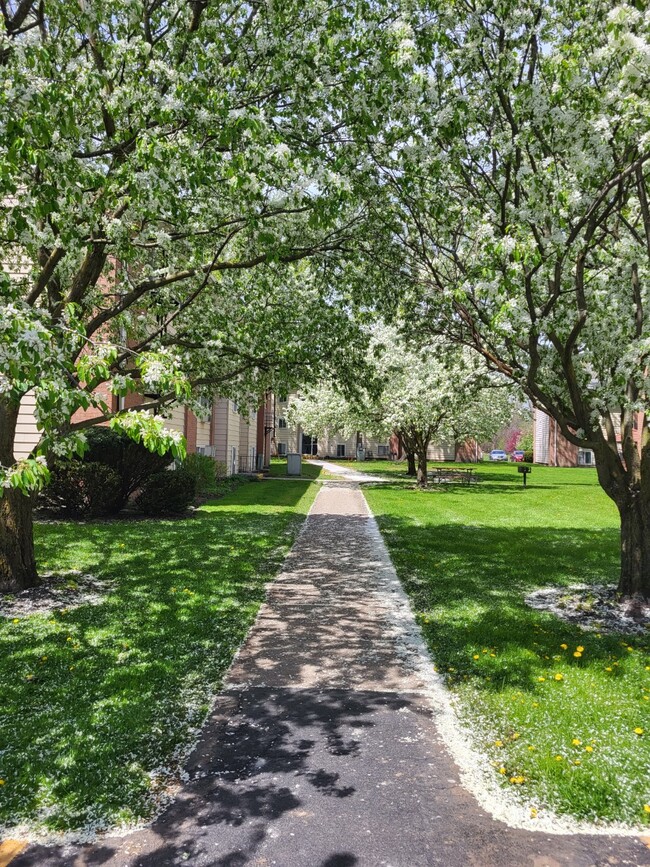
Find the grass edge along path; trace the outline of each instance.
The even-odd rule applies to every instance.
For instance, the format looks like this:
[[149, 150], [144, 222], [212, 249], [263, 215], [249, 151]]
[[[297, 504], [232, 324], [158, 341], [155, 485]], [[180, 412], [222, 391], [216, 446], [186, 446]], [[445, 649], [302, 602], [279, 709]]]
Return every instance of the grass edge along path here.
[[529, 805], [532, 818], [546, 811], [584, 821], [619, 823], [646, 829], [650, 820], [650, 645], [648, 637], [636, 638], [585, 632], [550, 614], [532, 610], [523, 602], [526, 593], [540, 586], [615, 582], [618, 552], [617, 516], [613, 507], [598, 486], [593, 471], [534, 467], [531, 487], [524, 492], [515, 467], [478, 466], [482, 481], [474, 487], [446, 486], [421, 493], [398, 483], [363, 487], [437, 668], [450, 691], [461, 722], [473, 732], [472, 747], [484, 756], [492, 776], [519, 802]]
[[67, 839], [83, 840], [106, 828], [131, 826], [154, 816], [182, 775], [182, 765], [196, 740], [233, 657], [248, 632], [265, 597], [265, 586], [279, 571], [318, 490], [316, 484], [270, 482], [245, 484], [218, 501], [207, 503], [191, 517], [181, 519], [39, 524], [36, 528], [37, 554], [42, 571], [83, 570], [106, 582], [106, 594], [99, 604], [22, 617], [0, 619], [0, 682], [3, 699], [0, 712], [0, 836], [12, 837], [65, 834]]

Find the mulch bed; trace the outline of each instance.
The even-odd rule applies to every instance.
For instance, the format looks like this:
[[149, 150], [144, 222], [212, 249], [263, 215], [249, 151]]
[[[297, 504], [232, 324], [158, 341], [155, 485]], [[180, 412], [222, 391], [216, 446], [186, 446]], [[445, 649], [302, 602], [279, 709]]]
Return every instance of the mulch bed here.
[[620, 601], [615, 585], [574, 585], [566, 588], [543, 588], [528, 595], [525, 600], [528, 605], [536, 610], [549, 611], [561, 619], [588, 631], [642, 635], [650, 635], [650, 605], [640, 597]]
[[0, 616], [11, 618], [27, 616], [36, 613], [50, 613], [56, 610], [73, 608], [82, 605], [95, 605], [100, 603], [113, 584], [107, 581], [101, 581], [94, 576], [75, 571], [65, 573], [41, 575], [41, 583], [37, 586], [0, 598]]

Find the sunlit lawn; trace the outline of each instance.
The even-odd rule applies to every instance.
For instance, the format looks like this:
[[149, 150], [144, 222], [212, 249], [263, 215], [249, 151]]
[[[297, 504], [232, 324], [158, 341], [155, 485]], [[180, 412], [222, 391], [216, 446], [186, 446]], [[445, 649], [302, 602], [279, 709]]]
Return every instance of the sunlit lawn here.
[[[323, 474], [323, 468], [308, 461], [303, 459], [301, 462], [301, 478], [318, 479]], [[271, 458], [269, 475], [272, 477], [287, 477], [287, 458]]]
[[647, 822], [650, 817], [650, 735], [650, 643], [647, 637], [633, 639], [585, 632], [549, 614], [533, 611], [524, 604], [525, 593], [541, 586], [616, 582], [618, 565], [618, 526], [616, 509], [598, 487], [594, 470], [533, 467], [528, 490], [523, 490], [516, 466], [479, 465], [480, 484], [470, 487], [445, 484], [425, 493], [394, 483], [364, 489], [408, 593], [438, 668], [457, 697], [461, 715], [472, 724], [476, 742], [501, 784], [514, 789], [537, 809], [547, 807], [582, 818]]
[[308, 482], [268, 482], [248, 483], [215, 503], [205, 505], [194, 517], [171, 521], [129, 520], [104, 523], [37, 525], [36, 532], [38, 561], [43, 571], [80, 569], [112, 583], [100, 605], [86, 605], [53, 614], [0, 620], [0, 779], [0, 820], [6, 828], [24, 823], [34, 828], [62, 830], [104, 826], [148, 817], [156, 807], [156, 795], [177, 773], [197, 727], [201, 725], [232, 658], [252, 622], [263, 599], [265, 584], [277, 571], [317, 491]]

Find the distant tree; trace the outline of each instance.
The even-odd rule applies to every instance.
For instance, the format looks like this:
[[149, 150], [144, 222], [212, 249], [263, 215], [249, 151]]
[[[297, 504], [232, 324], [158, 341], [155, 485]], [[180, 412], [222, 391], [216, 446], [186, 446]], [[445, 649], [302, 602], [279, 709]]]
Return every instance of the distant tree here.
[[395, 433], [399, 435], [406, 452], [415, 456], [417, 481], [420, 486], [427, 487], [428, 450], [432, 441], [453, 442], [471, 437], [483, 440], [502, 426], [512, 413], [512, 396], [503, 379], [491, 376], [479, 355], [443, 340], [434, 340], [425, 350], [415, 351], [393, 329], [384, 325], [376, 325], [371, 332], [368, 362], [375, 388], [370, 391], [361, 391], [347, 398], [332, 385], [326, 384], [308, 392], [293, 408], [293, 418], [312, 431], [325, 433], [343, 432], [346, 436], [357, 429], [382, 437]]

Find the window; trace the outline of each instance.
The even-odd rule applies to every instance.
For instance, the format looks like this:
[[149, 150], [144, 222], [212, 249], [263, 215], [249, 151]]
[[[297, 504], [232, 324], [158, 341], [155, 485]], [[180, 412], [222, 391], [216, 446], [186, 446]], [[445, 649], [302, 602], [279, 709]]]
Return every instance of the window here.
[[588, 449], [580, 449], [578, 453], [578, 466], [595, 466], [595, 457], [593, 451]]
[[317, 437], [304, 434], [302, 434], [302, 451], [301, 449], [303, 455], [317, 455]]
[[288, 398], [287, 394], [281, 394], [280, 396], [279, 394], [278, 401], [281, 403], [286, 403]]
[[346, 448], [345, 444], [337, 444], [336, 450], [337, 449], [336, 455], [337, 453], [337, 458], [342, 458], [346, 456]]
[[277, 456], [282, 457], [286, 456], [287, 452], [287, 444], [282, 442], [278, 442], [277, 445]]
[[387, 445], [378, 445], [377, 448], [377, 453], [378, 457], [387, 457], [389, 454], [389, 446]]
[[199, 416], [199, 420], [211, 422], [213, 401], [207, 396], [201, 395], [198, 400], [198, 402], [201, 408], [201, 412]]
[[278, 428], [281, 429], [286, 429], [287, 427], [287, 422], [285, 418], [283, 417], [279, 417], [278, 420]]

